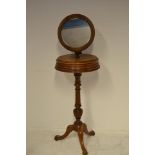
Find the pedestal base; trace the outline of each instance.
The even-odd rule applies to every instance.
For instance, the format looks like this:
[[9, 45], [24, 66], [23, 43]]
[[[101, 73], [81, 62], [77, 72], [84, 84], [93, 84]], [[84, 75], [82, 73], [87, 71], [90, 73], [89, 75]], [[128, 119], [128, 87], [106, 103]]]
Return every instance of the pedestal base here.
[[66, 132], [62, 135], [61, 136], [59, 135], [55, 136], [55, 140], [61, 140], [67, 137], [72, 131], [76, 131], [78, 134], [79, 139], [82, 151], [83, 151], [83, 155], [87, 155], [88, 153], [84, 145], [84, 141], [83, 137], [84, 133], [90, 136], [94, 136], [96, 132], [92, 131], [89, 132], [87, 128], [87, 125], [81, 121], [81, 118], [83, 111], [81, 107], [80, 91], [81, 81], [80, 82], [81, 73], [74, 73], [75, 79], [75, 109], [73, 111], [74, 115], [76, 119], [76, 120], [73, 125], [69, 125], [66, 130]]
[[56, 142], [58, 140], [62, 140], [68, 136], [72, 131], [76, 131], [78, 135], [79, 139], [79, 140], [83, 154], [83, 155], [87, 155], [88, 153], [86, 149], [84, 144], [84, 140], [83, 137], [84, 133], [88, 135], [89, 136], [94, 136], [95, 134], [96, 133], [92, 130], [93, 131], [88, 131], [87, 126], [86, 124], [80, 121], [79, 122], [75, 121], [76, 122], [72, 125], [69, 125], [66, 130], [66, 132], [62, 135], [56, 135], [55, 138]]

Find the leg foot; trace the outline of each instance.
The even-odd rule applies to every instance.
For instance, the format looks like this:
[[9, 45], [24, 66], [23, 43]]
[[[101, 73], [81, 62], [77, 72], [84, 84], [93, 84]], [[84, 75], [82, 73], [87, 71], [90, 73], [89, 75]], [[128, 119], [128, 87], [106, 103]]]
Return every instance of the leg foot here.
[[69, 125], [66, 130], [66, 131], [63, 135], [59, 136], [61, 135], [56, 135], [54, 139], [57, 141], [59, 140], [63, 140], [65, 138], [74, 130], [74, 126], [73, 125]]
[[83, 154], [84, 155], [88, 155], [88, 153], [85, 147], [84, 143], [84, 139], [83, 137], [84, 133], [90, 136], [94, 136], [95, 134], [96, 133], [92, 130], [93, 131], [88, 131], [87, 126], [85, 123], [79, 122], [81, 123], [77, 122], [79, 123], [74, 123], [73, 125], [69, 125], [66, 130], [66, 131], [63, 135], [59, 136], [61, 135], [56, 135], [54, 139], [57, 141], [60, 140], [62, 140], [68, 136], [73, 130], [77, 132], [78, 134], [80, 144]]
[[95, 134], [96, 133], [92, 130], [93, 131], [88, 131], [87, 126], [86, 124], [83, 124], [83, 128], [85, 129], [83, 129], [85, 134], [89, 135], [90, 136], [94, 136]]
[[83, 125], [81, 126], [79, 126], [78, 131], [78, 135], [81, 147], [82, 151], [83, 151], [83, 155], [87, 155], [88, 153], [84, 145], [83, 132]]

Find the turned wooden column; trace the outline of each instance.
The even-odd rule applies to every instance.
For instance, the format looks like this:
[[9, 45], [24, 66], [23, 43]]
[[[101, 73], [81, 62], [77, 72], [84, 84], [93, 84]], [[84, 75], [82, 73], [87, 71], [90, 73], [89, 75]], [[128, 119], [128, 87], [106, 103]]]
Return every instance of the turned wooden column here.
[[74, 73], [75, 79], [75, 109], [73, 111], [74, 115], [76, 119], [76, 121], [74, 123], [77, 125], [81, 125], [82, 121], [81, 123], [81, 118], [83, 111], [81, 108], [81, 102], [80, 91], [81, 87], [80, 89], [81, 83], [81, 79], [80, 81], [81, 75], [81, 73]]

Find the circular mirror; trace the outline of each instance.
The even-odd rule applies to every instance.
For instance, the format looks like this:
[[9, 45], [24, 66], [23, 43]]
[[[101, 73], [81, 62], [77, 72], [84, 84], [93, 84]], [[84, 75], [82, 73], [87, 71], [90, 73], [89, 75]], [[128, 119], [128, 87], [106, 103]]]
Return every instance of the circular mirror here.
[[90, 38], [91, 32], [90, 28], [87, 22], [83, 20], [76, 18], [70, 20], [65, 23], [64, 22], [63, 28], [61, 32], [62, 38], [65, 43], [66, 44], [71, 47], [75, 48], [80, 47], [84, 45], [88, 42]]
[[72, 14], [63, 19], [58, 28], [58, 37], [60, 42], [63, 46], [64, 47], [69, 50], [75, 52], [80, 52], [85, 49], [89, 47], [93, 41], [94, 39], [95, 34], [95, 30], [93, 25], [91, 21], [85, 16], [80, 14]]

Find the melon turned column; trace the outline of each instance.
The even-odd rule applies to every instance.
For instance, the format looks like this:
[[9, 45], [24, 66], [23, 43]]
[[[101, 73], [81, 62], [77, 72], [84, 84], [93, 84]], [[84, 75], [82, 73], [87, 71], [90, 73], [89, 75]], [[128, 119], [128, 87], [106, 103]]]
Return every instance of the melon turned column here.
[[76, 119], [76, 121], [74, 123], [74, 130], [77, 131], [78, 137], [79, 137], [79, 141], [81, 146], [82, 152], [83, 150], [83, 155], [87, 155], [88, 153], [85, 147], [84, 142], [83, 136], [85, 128], [84, 130], [84, 123], [82, 123], [81, 119], [82, 113], [83, 115], [83, 110], [81, 108], [81, 103], [80, 90], [81, 82], [80, 77], [81, 79], [81, 73], [74, 73], [75, 79], [75, 109], [73, 111], [74, 115]]
[[81, 83], [81, 79], [80, 81], [81, 75], [81, 73], [74, 73], [75, 79], [75, 85], [74, 83], [75, 87], [75, 109], [73, 111], [74, 115], [76, 119], [77, 120], [73, 123], [76, 125], [80, 126], [82, 124], [81, 119], [82, 113], [83, 115], [83, 110], [81, 108], [81, 102], [80, 91], [81, 87], [80, 89]]

